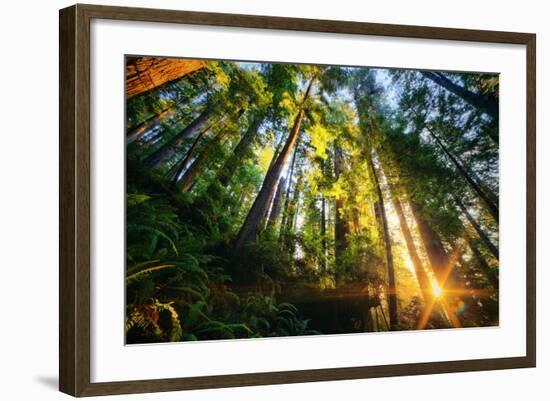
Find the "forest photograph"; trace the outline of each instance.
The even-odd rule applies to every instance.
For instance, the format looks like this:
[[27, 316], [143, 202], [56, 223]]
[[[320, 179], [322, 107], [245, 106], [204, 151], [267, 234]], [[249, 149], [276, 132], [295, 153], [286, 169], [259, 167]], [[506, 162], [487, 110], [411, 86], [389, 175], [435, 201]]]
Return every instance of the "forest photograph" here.
[[499, 77], [498, 73], [469, 72], [132, 56], [125, 56], [126, 225], [125, 314], [126, 344], [132, 344], [486, 327], [499, 326]]

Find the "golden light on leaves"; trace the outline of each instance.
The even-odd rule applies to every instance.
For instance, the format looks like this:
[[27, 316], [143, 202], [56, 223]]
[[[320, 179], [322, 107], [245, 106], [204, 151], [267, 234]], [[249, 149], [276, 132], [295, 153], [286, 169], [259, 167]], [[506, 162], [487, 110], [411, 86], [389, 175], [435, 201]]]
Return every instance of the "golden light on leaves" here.
[[263, 147], [265, 148], [262, 148], [258, 155], [258, 164], [260, 167], [264, 172], [268, 170], [270, 164], [274, 154], [274, 149], [267, 147]]
[[322, 126], [317, 124], [310, 128], [308, 132], [310, 138], [311, 144], [315, 149], [315, 156], [326, 160], [328, 156], [327, 151], [327, 147], [328, 143], [333, 141], [334, 139], [330, 132]]

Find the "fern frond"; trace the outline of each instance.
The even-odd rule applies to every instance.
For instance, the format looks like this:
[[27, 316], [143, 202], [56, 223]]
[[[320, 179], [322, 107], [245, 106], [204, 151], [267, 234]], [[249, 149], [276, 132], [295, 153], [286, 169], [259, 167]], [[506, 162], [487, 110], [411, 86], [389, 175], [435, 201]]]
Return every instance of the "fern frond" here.
[[127, 268], [126, 273], [126, 275], [132, 274], [138, 271], [143, 267], [156, 263], [160, 262], [160, 259], [152, 259], [154, 260], [150, 260], [139, 263]]
[[171, 327], [169, 333], [169, 338], [172, 342], [180, 340], [182, 336], [183, 332], [180, 322], [178, 313], [173, 306], [172, 307], [173, 302], [165, 303], [159, 303], [157, 300], [156, 305], [159, 311], [159, 312], [166, 311], [170, 312], [171, 322]]
[[160, 230], [157, 229], [153, 227], [143, 225], [133, 224], [128, 224], [127, 227], [128, 230], [143, 231], [149, 232], [161, 237], [165, 239], [170, 245], [172, 249], [176, 255], [179, 255], [179, 253], [176, 245], [174, 241], [166, 234]]
[[155, 271], [164, 270], [162, 269], [172, 268], [176, 266], [172, 264], [167, 264], [165, 265], [161, 265], [148, 268], [142, 270], [130, 275], [126, 277], [126, 282], [129, 283], [136, 280], [141, 278], [142, 276], [147, 275]]

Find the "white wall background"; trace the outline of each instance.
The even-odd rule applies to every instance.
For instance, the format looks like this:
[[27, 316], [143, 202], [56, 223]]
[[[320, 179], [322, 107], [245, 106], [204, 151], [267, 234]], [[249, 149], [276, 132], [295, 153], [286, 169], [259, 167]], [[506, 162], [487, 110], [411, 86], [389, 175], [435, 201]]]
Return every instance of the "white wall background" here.
[[[0, 320], [0, 364], [2, 379], [0, 394], [5, 400], [58, 400], [68, 397], [57, 392], [57, 297], [58, 277], [57, 270], [58, 112], [58, 9], [72, 4], [62, 0], [34, 1], [4, 2], [1, 15], [0, 107], [2, 119], [0, 154], [1, 193], [0, 199], [0, 292], [2, 309]], [[538, 368], [531, 369], [303, 384], [111, 397], [101, 399], [162, 400], [258, 400], [270, 400], [314, 398], [320, 400], [379, 397], [453, 401], [467, 398], [475, 400], [544, 399], [548, 392], [546, 381], [550, 374], [550, 349], [545, 342], [549, 321], [547, 313], [550, 297], [542, 289], [549, 276], [544, 270], [548, 260], [543, 250], [550, 244], [543, 228], [549, 224], [550, 213], [544, 205], [550, 201], [549, 179], [550, 159], [543, 154], [549, 150], [550, 140], [545, 134], [549, 130], [550, 118], [544, 113], [550, 106], [549, 58], [550, 28], [544, 2], [533, 0], [519, 2], [462, 0], [446, 3], [435, 0], [387, 0], [370, 4], [355, 0], [322, 3], [314, 0], [282, 0], [263, 2], [256, 0], [187, 0], [127, 1], [119, 0], [115, 3], [100, 1], [95, 3], [132, 6], [378, 22], [533, 32], [538, 35], [538, 184]]]

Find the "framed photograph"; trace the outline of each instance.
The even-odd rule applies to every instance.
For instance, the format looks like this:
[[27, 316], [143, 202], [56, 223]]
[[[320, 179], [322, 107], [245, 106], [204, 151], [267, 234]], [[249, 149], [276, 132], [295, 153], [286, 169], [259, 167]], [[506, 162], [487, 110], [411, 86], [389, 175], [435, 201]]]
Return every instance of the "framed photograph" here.
[[60, 10], [60, 390], [74, 396], [84, 396], [535, 367], [535, 34], [83, 5]]

